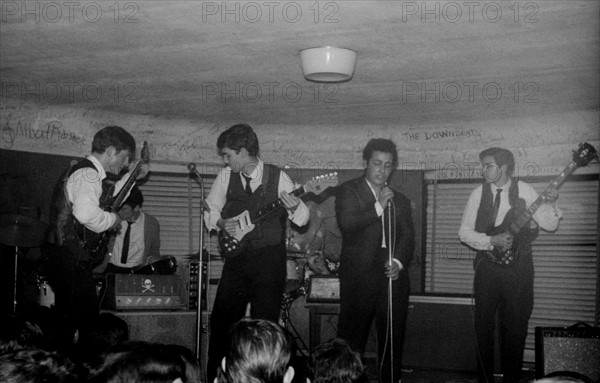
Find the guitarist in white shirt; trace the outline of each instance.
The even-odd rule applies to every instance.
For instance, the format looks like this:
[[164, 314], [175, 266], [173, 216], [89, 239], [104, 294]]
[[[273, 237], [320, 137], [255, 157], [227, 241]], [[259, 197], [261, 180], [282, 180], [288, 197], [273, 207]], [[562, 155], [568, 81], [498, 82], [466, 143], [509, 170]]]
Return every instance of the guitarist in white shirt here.
[[266, 202], [279, 199], [285, 208], [276, 210], [247, 233], [240, 245], [240, 252], [226, 258], [211, 315], [209, 349], [207, 373], [209, 383], [214, 380], [219, 365], [226, 352], [226, 339], [230, 327], [245, 315], [247, 304], [250, 303], [252, 318], [278, 322], [285, 285], [286, 271], [286, 255], [285, 240], [286, 218], [299, 227], [308, 223], [309, 213], [307, 206], [297, 197], [289, 194], [297, 187], [284, 172], [272, 165], [265, 164], [258, 156], [259, 150], [258, 138], [252, 128], [245, 124], [237, 124], [223, 132], [217, 140], [217, 147], [226, 167], [220, 171], [206, 199], [209, 210], [204, 217], [208, 230], [216, 230], [233, 237], [239, 229], [239, 222], [234, 218], [245, 210], [254, 211]]
[[[92, 154], [78, 162], [74, 161], [57, 185], [51, 210], [51, 226], [48, 240], [50, 252], [46, 264], [49, 281], [55, 292], [56, 308], [64, 323], [64, 341], [66, 346], [71, 342], [76, 331], [85, 329], [85, 324], [94, 319], [99, 313], [95, 282], [92, 271], [103, 260], [92, 255], [87, 246], [86, 240], [104, 232], [120, 227], [121, 219], [116, 212], [105, 211], [100, 200], [107, 194], [107, 190], [103, 191], [103, 181], [107, 176], [107, 171], [116, 175], [126, 166], [130, 165], [129, 160], [135, 153], [135, 140], [127, 131], [117, 126], [108, 126], [95, 133], [92, 145]], [[146, 177], [149, 169], [147, 165], [143, 165], [137, 179]], [[129, 174], [115, 184], [114, 192], [118, 193]]]
[[[533, 307], [533, 266], [531, 242], [537, 237], [538, 227], [548, 231], [556, 230], [563, 213], [555, 206], [558, 193], [557, 188], [547, 188], [545, 194], [545, 201], [525, 225], [517, 238], [502, 226], [506, 216], [515, 211], [515, 207], [524, 202], [523, 210], [531, 205], [538, 197], [538, 193], [528, 184], [513, 178], [515, 162], [512, 152], [502, 148], [489, 148], [480, 153], [484, 183], [472, 191], [464, 212], [459, 234], [461, 241], [478, 252], [474, 262], [475, 273], [474, 282], [474, 295], [475, 301], [474, 322], [477, 345], [478, 369], [478, 383], [494, 383], [494, 329], [498, 312], [502, 340], [500, 349], [503, 378], [503, 383], [517, 383], [520, 379], [528, 323]], [[490, 253], [493, 249], [516, 249], [514, 261], [503, 262]]]

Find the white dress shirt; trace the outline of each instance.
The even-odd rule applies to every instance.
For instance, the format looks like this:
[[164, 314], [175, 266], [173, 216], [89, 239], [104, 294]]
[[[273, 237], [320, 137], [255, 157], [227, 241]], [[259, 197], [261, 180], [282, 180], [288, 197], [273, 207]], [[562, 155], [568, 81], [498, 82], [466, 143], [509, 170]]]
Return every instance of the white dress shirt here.
[[[106, 177], [106, 173], [100, 162], [92, 154], [86, 158], [93, 163], [96, 169], [90, 168], [82, 168], [72, 173], [67, 182], [66, 188], [68, 199], [73, 205], [73, 214], [77, 220], [87, 228], [97, 233], [103, 232], [109, 229], [116, 221], [116, 214], [105, 211], [99, 206], [99, 200], [102, 194], [102, 182]], [[115, 184], [115, 190], [114, 194], [115, 196], [129, 177], [129, 173]]]
[[[378, 217], [381, 217], [382, 227], [382, 241], [381, 248], [387, 248], [386, 243], [386, 231], [385, 229], [386, 225], [384, 221], [384, 209], [381, 205], [378, 200], [379, 196], [376, 193], [373, 187], [369, 181], [365, 179], [374, 196], [376, 200], [374, 204], [375, 209]], [[404, 269], [403, 265], [399, 259], [393, 258], [392, 260], [399, 265], [400, 270]]]
[[119, 267], [128, 268], [132, 268], [138, 266], [144, 262], [145, 240], [144, 236], [145, 220], [145, 215], [142, 211], [136, 222], [130, 222], [131, 227], [130, 236], [129, 249], [126, 263], [121, 263], [121, 258], [124, 238], [127, 228], [127, 221], [122, 221], [119, 233], [117, 234], [113, 248], [110, 254], [110, 258], [109, 262]]

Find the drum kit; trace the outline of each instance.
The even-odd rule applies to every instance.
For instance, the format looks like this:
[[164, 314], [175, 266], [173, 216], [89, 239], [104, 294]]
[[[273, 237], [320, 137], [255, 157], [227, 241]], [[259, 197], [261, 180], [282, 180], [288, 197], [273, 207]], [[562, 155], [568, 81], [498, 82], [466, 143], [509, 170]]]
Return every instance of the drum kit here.
[[14, 248], [14, 268], [13, 291], [12, 297], [13, 299], [13, 314], [17, 309], [17, 296], [18, 274], [18, 263], [20, 248], [27, 248], [38, 247], [45, 243], [46, 224], [36, 219], [24, 215], [14, 214], [0, 214], [0, 244], [6, 245]]
[[292, 253], [288, 252], [286, 260], [286, 283], [282, 301], [280, 323], [283, 327], [289, 330], [297, 341], [301, 342], [303, 346], [301, 349], [307, 349], [306, 344], [308, 340], [308, 313], [304, 306], [304, 298], [307, 292], [308, 277], [307, 279], [308, 265], [306, 257], [306, 253]]
[[159, 275], [169, 275], [174, 274], [177, 268], [177, 264], [175, 256], [162, 256], [158, 258], [149, 259], [145, 262], [133, 268], [132, 273], [135, 274], [142, 274], [146, 275], [150, 274]]

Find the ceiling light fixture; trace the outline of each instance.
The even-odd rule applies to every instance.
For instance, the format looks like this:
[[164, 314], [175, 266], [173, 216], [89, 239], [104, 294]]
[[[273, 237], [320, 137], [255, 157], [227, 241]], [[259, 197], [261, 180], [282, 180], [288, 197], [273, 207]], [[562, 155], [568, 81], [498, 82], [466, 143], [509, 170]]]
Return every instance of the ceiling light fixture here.
[[357, 52], [351, 49], [341, 48], [330, 46], [325, 46], [321, 47], [309, 48], [300, 51], [302, 71], [305, 79], [312, 82], [329, 83], [334, 83], [345, 82], [351, 80], [353, 76], [356, 64]]

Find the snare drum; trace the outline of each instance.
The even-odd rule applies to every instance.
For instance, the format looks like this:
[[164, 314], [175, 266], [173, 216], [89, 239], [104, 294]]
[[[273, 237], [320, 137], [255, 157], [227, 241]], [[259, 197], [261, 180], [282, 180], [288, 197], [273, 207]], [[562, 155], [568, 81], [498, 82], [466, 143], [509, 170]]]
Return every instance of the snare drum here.
[[38, 276], [38, 288], [39, 292], [38, 297], [38, 302], [40, 306], [49, 307], [53, 307], [55, 304], [55, 297], [54, 292], [47, 280], [47, 277], [43, 276]]
[[138, 266], [133, 269], [133, 274], [143, 274], [147, 275], [150, 274], [167, 275], [174, 274], [176, 270], [177, 266], [176, 258], [172, 256], [164, 256], [157, 259], [150, 260]]

